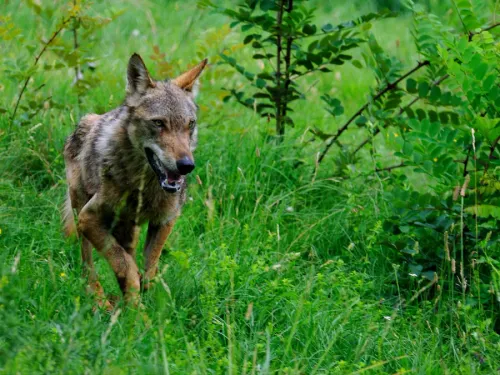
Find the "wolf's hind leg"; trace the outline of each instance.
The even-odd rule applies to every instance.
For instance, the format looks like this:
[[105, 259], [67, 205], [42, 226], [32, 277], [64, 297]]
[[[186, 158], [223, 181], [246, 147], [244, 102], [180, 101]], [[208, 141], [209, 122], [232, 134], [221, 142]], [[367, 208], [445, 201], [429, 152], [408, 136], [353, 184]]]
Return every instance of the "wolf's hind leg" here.
[[[108, 310], [112, 309], [111, 304], [107, 300], [103, 289], [98, 279], [94, 266], [92, 255], [93, 246], [89, 240], [85, 237], [81, 231], [77, 230], [78, 236], [81, 240], [81, 252], [83, 271], [83, 276], [88, 280], [87, 291], [95, 296], [98, 304]], [[88, 200], [82, 188], [78, 185], [69, 187], [67, 200], [68, 198], [70, 202], [70, 209], [66, 208], [66, 222], [70, 219], [74, 226], [73, 211], [80, 212]], [[75, 181], [68, 179], [68, 181], [75, 185]], [[73, 177], [78, 170], [73, 171]]]
[[96, 194], [92, 198], [85, 206], [80, 213], [79, 218], [78, 228], [85, 236], [107, 260], [115, 274], [126, 301], [135, 304], [138, 302], [138, 292], [140, 288], [140, 279], [138, 269], [134, 259], [131, 255], [127, 253], [110, 232], [111, 227], [114, 215], [113, 210]]
[[146, 291], [150, 286], [150, 282], [156, 274], [158, 266], [159, 259], [164, 245], [173, 228], [175, 221], [175, 219], [164, 225], [156, 225], [152, 223], [149, 223], [146, 241], [144, 250], [145, 262], [145, 271], [143, 287]]
[[88, 281], [87, 287], [89, 292], [95, 296], [99, 306], [103, 307], [108, 311], [112, 309], [112, 305], [110, 303], [106, 298], [103, 288], [98, 280], [96, 271], [95, 271], [92, 254], [93, 247], [90, 241], [86, 237], [82, 235], [81, 250], [84, 277], [86, 277]]

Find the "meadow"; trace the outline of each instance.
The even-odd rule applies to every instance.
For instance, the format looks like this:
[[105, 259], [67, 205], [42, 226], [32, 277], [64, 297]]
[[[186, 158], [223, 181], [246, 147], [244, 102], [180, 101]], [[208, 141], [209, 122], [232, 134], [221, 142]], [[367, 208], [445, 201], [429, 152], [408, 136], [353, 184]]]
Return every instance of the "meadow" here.
[[[393, 145], [402, 134], [394, 127], [373, 143], [379, 157], [367, 148], [351, 161], [342, 148], [332, 148], [318, 168], [318, 153], [324, 149], [324, 141], [312, 138], [311, 128], [332, 133], [367, 101], [378, 79], [372, 71], [344, 63], [328, 73], [307, 75], [299, 84], [306, 96], [293, 104], [294, 127], [287, 127], [284, 142], [273, 141], [274, 121], [225, 98], [228, 88], [248, 89], [248, 83], [218, 57], [223, 52], [255, 70], [261, 69], [238, 28], [230, 29], [230, 18], [207, 8], [200, 8], [195, 1], [109, 1], [82, 2], [81, 18], [87, 25], [78, 29], [78, 55], [70, 53], [76, 46], [71, 24], [61, 30], [34, 67], [34, 59], [61, 24], [74, 2], [6, 1], [0, 5], [1, 80], [0, 97], [0, 374], [465, 374], [494, 374], [500, 372], [499, 269], [498, 218], [488, 222], [494, 235], [485, 240], [477, 229], [485, 254], [477, 261], [493, 269], [486, 302], [471, 298], [477, 295], [459, 285], [459, 278], [443, 256], [449, 235], [461, 220], [435, 227], [437, 237], [427, 237], [426, 224], [411, 236], [416, 251], [425, 254], [427, 247], [439, 253], [432, 267], [414, 270], [391, 243], [386, 223], [403, 220], [404, 213], [393, 208], [391, 178], [406, 178], [401, 184], [445, 200], [445, 196], [435, 193], [433, 180], [407, 168], [377, 174], [377, 170], [399, 162]], [[200, 81], [199, 108], [199, 145], [195, 155], [197, 167], [189, 179], [189, 198], [162, 253], [159, 272], [152, 289], [142, 294], [141, 307], [133, 308], [121, 302], [119, 288], [107, 262], [94, 251], [97, 270], [105, 290], [116, 297], [114, 312], [99, 310], [85, 290], [78, 240], [63, 237], [60, 210], [66, 191], [62, 146], [81, 116], [87, 113], [103, 113], [118, 106], [124, 98], [127, 61], [133, 52], [141, 54], [155, 79], [172, 77], [206, 57], [210, 64]], [[413, 41], [414, 24], [411, 14], [402, 12], [396, 16], [374, 21], [369, 33], [408, 71], [421, 59]], [[378, 9], [375, 2], [311, 1], [307, 6], [317, 8], [314, 22], [338, 24]], [[321, 98], [326, 92], [341, 99], [345, 111], [335, 118], [329, 115]], [[366, 137], [366, 129], [358, 126], [348, 130], [340, 141], [355, 145]], [[14, 120], [11, 116], [27, 73], [31, 76]], [[459, 23], [449, 5], [437, 8], [444, 19]], [[362, 44], [352, 55], [360, 60], [371, 51]], [[75, 81], [74, 56], [78, 56], [83, 79]], [[140, 265], [145, 235], [144, 227], [138, 249]], [[234, 7], [234, 2], [222, 1], [221, 6]], [[408, 233], [406, 223], [397, 235]]]

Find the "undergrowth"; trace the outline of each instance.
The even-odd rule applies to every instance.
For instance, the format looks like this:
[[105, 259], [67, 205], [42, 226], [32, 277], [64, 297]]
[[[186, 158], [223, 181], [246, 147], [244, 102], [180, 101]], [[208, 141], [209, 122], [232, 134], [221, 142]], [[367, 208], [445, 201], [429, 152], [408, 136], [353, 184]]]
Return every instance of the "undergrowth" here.
[[[344, 113], [336, 112], [333, 125], [342, 124], [366, 101], [372, 85], [384, 86], [377, 71], [345, 65], [304, 81], [305, 100], [297, 100], [289, 114], [296, 126], [287, 128], [285, 139], [277, 145], [270, 138], [276, 127], [272, 121], [223, 98], [233, 86], [245, 91], [244, 81], [225, 64], [219, 53], [230, 54], [240, 63], [254, 66], [238, 32], [230, 30], [227, 17], [196, 8], [196, 3], [89, 3], [76, 1], [60, 7], [41, 7], [34, 2], [4, 4], [0, 26], [0, 37], [6, 52], [0, 57], [0, 67], [8, 79], [0, 84], [0, 153], [0, 373], [207, 374], [391, 374], [496, 373], [500, 367], [498, 303], [499, 284], [498, 243], [498, 218], [487, 212], [475, 212], [485, 196], [496, 205], [497, 149], [492, 146], [497, 109], [487, 107], [487, 91], [474, 92], [484, 100], [457, 94], [465, 87], [479, 88], [483, 78], [468, 74], [470, 60], [453, 65], [470, 47], [488, 61], [487, 72], [493, 72], [494, 52], [486, 47], [495, 39], [450, 40], [435, 62], [450, 67], [449, 90], [464, 100], [462, 119], [474, 118], [476, 131], [489, 130], [473, 138], [467, 124], [456, 125], [462, 136], [457, 142], [447, 133], [445, 148], [425, 118], [406, 116], [407, 128], [381, 122], [382, 110], [373, 102], [361, 126], [344, 132], [341, 148], [335, 142], [324, 162], [317, 165], [318, 155], [331, 138], [332, 114], [325, 110], [324, 92], [340, 97]], [[126, 61], [132, 52], [140, 52], [156, 77], [179, 73], [181, 68], [205, 56], [213, 63], [201, 80], [199, 103], [200, 139], [195, 174], [189, 178], [189, 199], [165, 247], [153, 289], [144, 294], [138, 310], [123, 305], [113, 274], [104, 260], [95, 252], [96, 266], [105, 290], [118, 296], [116, 309], [111, 314], [98, 310], [85, 291], [78, 242], [62, 236], [59, 211], [66, 190], [61, 147], [82, 113], [109, 111], [123, 100]], [[424, 15], [407, 12], [373, 25], [373, 38], [355, 57], [369, 66], [377, 53], [382, 61], [410, 70], [423, 52], [411, 43], [411, 29]], [[317, 20], [338, 24], [377, 8], [357, 1], [341, 6], [312, 2], [318, 9]], [[432, 71], [406, 84], [405, 95], [422, 93], [422, 111], [437, 105], [419, 85], [448, 73]], [[440, 159], [434, 162], [431, 148], [465, 157], [452, 168]], [[72, 17], [31, 71], [33, 60], [68, 15]], [[353, 148], [379, 128], [384, 140], [370, 140], [367, 149], [352, 158]], [[13, 111], [25, 78], [29, 81], [15, 117]], [[405, 147], [417, 133], [428, 143]], [[383, 170], [401, 160], [410, 167]], [[145, 236], [142, 232], [138, 253], [140, 266]], [[460, 23], [449, 12], [440, 20]], [[464, 165], [472, 177], [464, 177]]]

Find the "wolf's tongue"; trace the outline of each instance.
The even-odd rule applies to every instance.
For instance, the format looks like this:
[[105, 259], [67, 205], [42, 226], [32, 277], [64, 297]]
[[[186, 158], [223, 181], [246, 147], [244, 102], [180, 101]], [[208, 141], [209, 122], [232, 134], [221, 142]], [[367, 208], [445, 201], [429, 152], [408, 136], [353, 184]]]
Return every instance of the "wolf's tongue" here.
[[180, 181], [181, 177], [180, 175], [172, 173], [170, 173], [167, 179], [169, 183], [173, 184]]

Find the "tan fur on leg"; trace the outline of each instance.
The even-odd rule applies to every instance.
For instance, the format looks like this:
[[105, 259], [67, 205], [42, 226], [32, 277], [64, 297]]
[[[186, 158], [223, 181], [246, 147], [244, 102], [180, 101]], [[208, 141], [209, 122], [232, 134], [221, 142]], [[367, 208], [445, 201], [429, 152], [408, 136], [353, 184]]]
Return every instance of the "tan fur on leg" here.
[[166, 224], [161, 226], [149, 223], [148, 230], [144, 253], [146, 263], [143, 287], [146, 291], [150, 286], [150, 282], [154, 277], [156, 275], [159, 259], [164, 245], [173, 228], [175, 221], [175, 219]]
[[140, 287], [140, 280], [138, 268], [133, 257], [125, 251], [110, 233], [106, 223], [107, 210], [101, 202], [97, 193], [87, 204], [80, 213], [78, 227], [79, 231], [85, 235], [100, 253], [104, 255], [113, 270], [115, 274], [126, 301], [136, 305], [138, 302], [138, 294]]
[[109, 311], [112, 310], [112, 305], [106, 298], [104, 291], [97, 277], [94, 267], [92, 255], [92, 251], [93, 247], [91, 243], [88, 239], [81, 235], [82, 239], [81, 250], [84, 277], [88, 278], [88, 284], [87, 289], [90, 294], [94, 295], [95, 299], [99, 306], [104, 308]]

